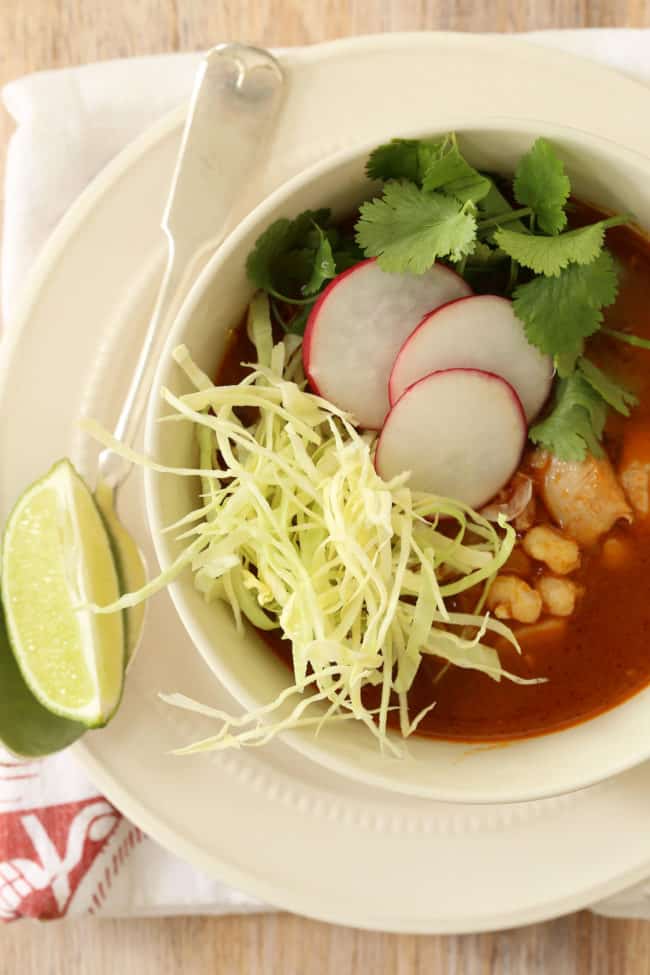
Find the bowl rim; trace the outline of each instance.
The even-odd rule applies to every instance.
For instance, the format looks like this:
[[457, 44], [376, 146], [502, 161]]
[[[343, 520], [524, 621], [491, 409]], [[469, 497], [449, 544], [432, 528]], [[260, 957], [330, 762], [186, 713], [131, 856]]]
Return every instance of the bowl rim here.
[[[373, 138], [341, 150], [315, 163], [280, 185], [250, 211], [219, 246], [201, 270], [177, 311], [156, 367], [145, 418], [145, 453], [152, 457], [156, 434], [156, 419], [160, 408], [157, 394], [173, 348], [222, 265], [254, 228], [261, 230], [280, 204], [289, 204], [295, 195], [327, 173], [363, 157], [381, 142], [391, 138], [420, 138], [450, 130], [445, 119], [441, 125], [414, 126], [387, 135], [385, 140]], [[578, 769], [563, 786], [540, 784], [537, 788], [511, 789], [507, 796], [475, 788], [467, 776], [467, 789], [419, 787], [402, 784], [397, 788], [389, 784], [387, 776], [367, 769], [351, 768], [348, 761], [319, 746], [317, 739], [296, 729], [283, 732], [279, 739], [310, 760], [348, 778], [361, 776], [367, 785], [436, 801], [473, 804], [514, 803], [547, 799], [590, 787], [631, 769], [650, 758], [650, 737], [646, 746], [598, 771], [585, 772]], [[452, 130], [462, 137], [463, 133], [504, 131], [523, 134], [542, 129], [550, 137], [571, 137], [588, 149], [608, 149], [618, 158], [645, 167], [650, 177], [650, 156], [580, 128], [528, 117], [495, 115], [488, 118], [469, 116], [461, 118]], [[189, 637], [214, 676], [241, 706], [248, 709], [259, 704], [250, 692], [221, 662], [214, 646], [207, 647], [182, 593], [182, 579], [168, 586], [173, 605]], [[542, 734], [490, 744], [442, 740], [447, 744], [458, 746], [466, 753], [471, 749], [500, 748], [564, 736], [585, 728], [650, 693], [650, 683], [630, 697], [603, 712], [571, 726]], [[144, 472], [145, 510], [158, 562], [163, 569], [170, 564], [162, 543], [164, 523], [158, 503], [158, 475], [147, 467]]]

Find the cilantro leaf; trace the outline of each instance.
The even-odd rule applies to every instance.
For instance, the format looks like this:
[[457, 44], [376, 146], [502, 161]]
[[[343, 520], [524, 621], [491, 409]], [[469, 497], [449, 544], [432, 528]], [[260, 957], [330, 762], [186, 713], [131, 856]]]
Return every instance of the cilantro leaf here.
[[630, 408], [638, 402], [635, 395], [611, 377], [607, 375], [588, 359], [579, 358], [575, 371], [569, 376], [557, 382], [551, 411], [546, 418], [532, 427], [529, 433], [530, 439], [548, 449], [560, 459], [568, 461], [582, 461], [588, 451], [595, 456], [602, 456], [603, 452], [600, 444], [609, 406], [625, 416], [629, 416]]
[[579, 358], [578, 363], [578, 370], [594, 391], [611, 407], [624, 416], [629, 416], [630, 408], [638, 403], [637, 397], [628, 389], [620, 383], [600, 370], [596, 365], [586, 358]]
[[314, 224], [318, 227], [327, 227], [331, 218], [331, 210], [328, 208], [320, 208], [314, 211], [308, 210], [303, 212], [289, 222], [285, 238], [285, 249], [290, 250], [301, 246], [314, 232]]
[[432, 159], [425, 172], [422, 184], [424, 189], [428, 191], [440, 190], [456, 198], [463, 203], [470, 201], [475, 203], [484, 198], [488, 193], [492, 184], [489, 178], [482, 175], [468, 163], [461, 154], [455, 141], [449, 143], [449, 148], [441, 152], [438, 158]]
[[540, 228], [547, 234], [555, 235], [565, 228], [567, 221], [565, 207], [571, 188], [563, 164], [547, 140], [539, 137], [530, 150], [520, 161], [516, 170], [513, 187], [516, 200], [523, 205], [528, 206], [533, 210]]
[[336, 273], [336, 266], [331, 247], [330, 241], [321, 228], [316, 225], [319, 237], [318, 245], [313, 262], [311, 275], [307, 283], [302, 286], [302, 293], [306, 295], [315, 295], [326, 281], [334, 277]]
[[326, 226], [330, 218], [330, 211], [326, 209], [315, 211], [305, 211], [293, 220], [282, 218], [270, 225], [257, 240], [253, 251], [249, 254], [246, 265], [247, 275], [256, 287], [280, 298], [296, 300], [293, 296], [283, 294], [282, 289], [286, 287], [289, 278], [289, 287], [299, 293], [302, 285], [307, 284], [311, 276], [319, 245], [319, 238], [314, 239], [314, 224], [318, 228]]
[[444, 140], [432, 141], [397, 138], [378, 147], [370, 154], [366, 166], [366, 172], [369, 178], [386, 181], [397, 179], [404, 179], [421, 185], [425, 172], [431, 161], [438, 156]]
[[572, 264], [556, 277], [538, 277], [516, 288], [513, 298], [513, 307], [516, 315], [523, 323], [528, 340], [543, 352], [555, 356], [560, 375], [568, 375], [582, 350], [584, 339], [598, 330], [603, 320], [602, 308], [612, 304], [617, 294], [617, 274], [613, 258], [608, 251], [603, 251], [590, 265]]
[[366, 166], [367, 175], [372, 179], [391, 180], [408, 180], [429, 191], [439, 190], [457, 198], [463, 203], [469, 200], [476, 202], [487, 194], [492, 182], [476, 170], [464, 159], [457, 145], [456, 138], [453, 134], [437, 140], [394, 139], [389, 143], [380, 146], [371, 153]]
[[391, 182], [386, 185], [382, 197], [363, 204], [360, 209], [360, 219], [356, 225], [356, 238], [366, 255], [377, 257], [379, 266], [387, 272], [405, 272], [420, 274], [430, 268], [438, 257], [449, 257], [456, 262], [473, 250], [476, 233], [476, 219], [467, 207], [461, 207], [456, 200], [437, 192], [427, 192], [408, 182]]
[[312, 274], [314, 263], [314, 250], [310, 247], [302, 247], [290, 251], [278, 253], [271, 263], [272, 272], [270, 286], [276, 291], [284, 295], [300, 295], [305, 282], [309, 281]]
[[597, 457], [602, 456], [603, 452], [600, 443], [607, 413], [606, 403], [596, 390], [591, 386], [580, 372], [576, 371], [570, 377], [557, 381], [552, 409], [548, 416], [530, 429], [529, 436], [533, 442], [544, 447], [564, 461], [583, 461], [588, 451]]
[[494, 233], [494, 241], [520, 264], [532, 270], [536, 273], [548, 276], [557, 276], [570, 264], [588, 265], [597, 258], [602, 248], [606, 228], [621, 223], [621, 218], [611, 218], [552, 237], [517, 233], [509, 229], [501, 228]]
[[272, 264], [283, 251], [290, 221], [286, 219], [279, 219], [269, 226], [257, 240], [254, 248], [248, 256], [246, 266], [248, 277], [257, 288], [269, 291], [273, 286], [273, 277]]

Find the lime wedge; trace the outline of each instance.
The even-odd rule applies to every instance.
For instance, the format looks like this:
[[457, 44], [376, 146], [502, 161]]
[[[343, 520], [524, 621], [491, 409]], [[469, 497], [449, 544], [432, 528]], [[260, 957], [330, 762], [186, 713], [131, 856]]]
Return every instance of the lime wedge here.
[[43, 707], [30, 691], [22, 676], [10, 646], [3, 613], [0, 604], [0, 742], [11, 752], [19, 757], [34, 758], [48, 755], [65, 748], [78, 739], [86, 731], [85, 726], [54, 714]]
[[68, 460], [58, 462], [44, 478], [34, 483], [19, 499], [8, 520], [3, 544], [1, 588], [9, 640], [24, 680], [37, 700], [50, 712], [92, 728], [106, 723], [118, 706], [122, 691], [124, 667], [124, 631], [122, 613], [98, 614], [87, 608], [89, 604], [107, 605], [120, 598], [118, 577], [106, 529], [88, 488]]

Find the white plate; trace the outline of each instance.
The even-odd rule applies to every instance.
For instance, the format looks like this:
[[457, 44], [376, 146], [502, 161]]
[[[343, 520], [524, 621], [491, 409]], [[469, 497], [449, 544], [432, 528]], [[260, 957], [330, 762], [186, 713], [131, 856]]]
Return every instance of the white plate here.
[[[163, 594], [151, 603], [145, 642], [131, 672], [120, 714], [106, 730], [89, 734], [75, 752], [94, 781], [121, 810], [158, 841], [202, 869], [273, 904], [329, 921], [385, 930], [450, 933], [513, 926], [574, 910], [636, 881], [650, 872], [650, 766], [645, 765], [592, 789], [561, 798], [507, 806], [468, 807], [406, 798], [357, 785], [310, 763], [279, 742], [263, 750], [178, 759], [167, 751], [211, 728], [202, 719], [165, 707], [156, 698], [157, 689], [178, 690], [231, 707], [233, 703], [210, 676]], [[0, 519], [24, 486], [63, 453], [90, 469], [95, 452], [78, 434], [76, 420], [85, 411], [109, 423], [124, 388], [127, 364], [150, 305], [160, 267], [161, 247], [157, 226], [178, 139], [180, 119], [176, 115], [153, 128], [108, 168], [70, 211], [43, 254], [33, 274], [9, 342], [4, 344], [0, 395]], [[650, 111], [649, 91], [593, 64], [503, 38], [420, 34], [353, 39], [290, 53], [292, 82], [278, 145], [258, 196], [324, 155], [370, 138], [392, 125], [395, 133], [431, 123], [453, 125], [454, 115], [518, 117], [580, 127], [650, 156], [650, 129], [637, 123]], [[134, 476], [121, 502], [129, 526], [145, 525], [139, 478]]]
[[[371, 786], [443, 802], [503, 803], [547, 798], [590, 786], [650, 759], [650, 685], [614, 709], [561, 732], [508, 742], [508, 747], [468, 747], [466, 743], [411, 737], [401, 761], [383, 755], [361, 722], [327, 724], [316, 737], [312, 727], [286, 730], [282, 740], [330, 770]], [[257, 238], [275, 219], [328, 205], [339, 215], [350, 213], [369, 191], [363, 168], [376, 140], [324, 160], [285, 183], [242, 221], [199, 276], [169, 335], [155, 379], [144, 433], [148, 452], [166, 466], [186, 468], [194, 463], [193, 439], [184, 425], [157, 422], [170, 411], [157, 392], [164, 386], [176, 392], [189, 388], [171, 359], [171, 350], [179, 344], [187, 345], [198, 365], [213, 376], [218, 366], [225, 334], [240, 317], [253, 289], [246, 277], [245, 262]], [[575, 129], [543, 122], [474, 120], [458, 114], [456, 131], [468, 160], [493, 172], [509, 172], [538, 136], [549, 138], [562, 154], [577, 195], [614, 212], [633, 212], [642, 226], [650, 226], [650, 192], [648, 157]], [[168, 590], [192, 641], [220, 682], [245, 709], [260, 708], [287, 689], [287, 669], [252, 629], [240, 634], [225, 603], [205, 603], [188, 572], [172, 583]], [[163, 476], [147, 470], [144, 483], [150, 525], [160, 563], [168, 569], [184, 547], [163, 529], [192, 513], [196, 504], [196, 486], [191, 479]], [[409, 135], [436, 134], [430, 125]], [[391, 128], [386, 129], [382, 141], [390, 137]]]

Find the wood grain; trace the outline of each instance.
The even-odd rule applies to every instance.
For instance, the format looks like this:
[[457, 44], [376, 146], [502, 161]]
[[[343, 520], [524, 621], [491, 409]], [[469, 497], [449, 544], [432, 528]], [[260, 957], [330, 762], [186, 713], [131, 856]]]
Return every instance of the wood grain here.
[[650, 922], [635, 921], [608, 921], [583, 912], [557, 921], [501, 933], [459, 937], [393, 936], [330, 926], [288, 915], [119, 921], [85, 920], [46, 925], [22, 922], [0, 932], [0, 971], [5, 975], [147, 975], [335, 975], [547, 975], [646, 975], [650, 970]]
[[[22, 923], [0, 930], [0, 975], [139, 975], [155, 971], [156, 975], [272, 975], [384, 975], [569, 975], [650, 975], [650, 922], [608, 921], [585, 912], [551, 922], [504, 933], [448, 938], [381, 935], [330, 926], [287, 915], [121, 921], [79, 921], [48, 925]], [[487, 31], [514, 31], [563, 27], [650, 26], [650, 0], [402, 0], [0, 0], [0, 84], [26, 72], [104, 58], [203, 48], [220, 41], [240, 39], [265, 45], [302, 44], [359, 33], [432, 29]], [[0, 113], [0, 157], [10, 133], [9, 119]]]

